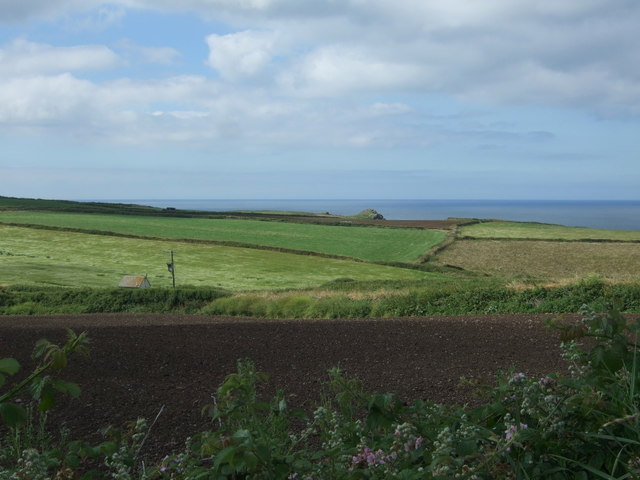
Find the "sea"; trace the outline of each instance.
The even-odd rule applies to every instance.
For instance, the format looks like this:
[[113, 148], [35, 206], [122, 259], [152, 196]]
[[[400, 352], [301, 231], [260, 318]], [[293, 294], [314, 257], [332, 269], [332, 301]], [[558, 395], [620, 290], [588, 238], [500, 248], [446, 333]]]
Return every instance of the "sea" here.
[[139, 199], [135, 200], [117, 199], [109, 202], [133, 203], [157, 207], [209, 211], [265, 210], [288, 211], [295, 211], [344, 215], [354, 215], [365, 209], [374, 209], [387, 219], [394, 220], [434, 220], [454, 218], [500, 219], [504, 220], [534, 222], [594, 228], [640, 231], [640, 200], [593, 200], [570, 201], [566, 200], [430, 200], [349, 199], [345, 200], [331, 199], [247, 199], [243, 200], [217, 199]]

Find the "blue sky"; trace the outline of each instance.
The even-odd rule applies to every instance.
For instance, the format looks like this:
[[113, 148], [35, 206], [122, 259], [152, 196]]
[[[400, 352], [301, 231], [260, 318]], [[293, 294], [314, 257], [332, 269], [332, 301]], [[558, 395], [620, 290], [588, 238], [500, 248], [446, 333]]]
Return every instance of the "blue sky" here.
[[640, 199], [640, 51], [636, 46], [640, 22], [640, 2], [634, 0], [543, 0], [531, 3], [508, 0], [304, 0], [31, 0], [0, 3], [0, 196], [79, 199], [221, 198], [610, 199]]

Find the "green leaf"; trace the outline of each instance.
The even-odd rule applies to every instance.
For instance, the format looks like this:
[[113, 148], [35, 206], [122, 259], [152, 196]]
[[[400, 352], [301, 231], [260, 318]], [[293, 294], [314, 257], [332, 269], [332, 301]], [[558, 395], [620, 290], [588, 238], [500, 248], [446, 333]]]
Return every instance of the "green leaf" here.
[[42, 392], [39, 403], [38, 408], [41, 411], [47, 411], [54, 407], [55, 401], [55, 396], [51, 388], [45, 388]]
[[603, 452], [602, 451], [598, 451], [594, 454], [592, 454], [588, 462], [589, 465], [594, 468], [599, 468], [601, 469], [604, 465], [605, 457]]
[[251, 433], [246, 429], [238, 429], [231, 437], [235, 440], [242, 441], [240, 442], [246, 441], [251, 439]]
[[52, 362], [51, 367], [55, 370], [59, 370], [67, 366], [68, 362], [66, 353], [62, 350], [55, 350], [51, 356], [51, 360]]
[[603, 345], [598, 345], [591, 350], [590, 355], [591, 364], [594, 369], [605, 370], [612, 372], [618, 371], [624, 364], [624, 359], [627, 352], [625, 346], [617, 343], [608, 348]]
[[18, 361], [12, 358], [4, 358], [0, 360], [0, 371], [7, 374], [12, 375], [16, 373], [20, 370], [20, 365]]
[[12, 427], [17, 425], [26, 421], [27, 417], [26, 411], [22, 407], [12, 403], [4, 402], [0, 404], [0, 417], [7, 426]]
[[216, 457], [214, 464], [214, 469], [218, 469], [223, 463], [227, 463], [231, 465], [234, 457], [238, 449], [236, 446], [230, 446], [220, 451]]
[[474, 439], [467, 439], [459, 442], [457, 450], [457, 454], [464, 457], [474, 454], [478, 451], [478, 442]]
[[73, 398], [78, 398], [81, 392], [80, 387], [75, 383], [62, 380], [56, 380], [52, 382], [52, 386], [57, 390], [63, 393], [67, 393]]
[[101, 478], [103, 476], [103, 472], [96, 470], [89, 470], [89, 471], [85, 473], [80, 477], [79, 476], [79, 480], [93, 480], [97, 478]]
[[97, 449], [102, 455], [107, 456], [112, 454], [116, 452], [118, 447], [116, 443], [112, 441], [107, 441], [102, 443], [97, 446]]
[[39, 358], [45, 355], [50, 347], [52, 346], [51, 342], [45, 339], [41, 339], [36, 342], [32, 356], [35, 359]]
[[267, 446], [261, 445], [257, 445], [254, 450], [256, 455], [262, 463], [267, 464], [271, 463], [271, 451]]
[[244, 451], [242, 457], [244, 465], [247, 471], [254, 471], [258, 463], [258, 459], [254, 453], [250, 451]]
[[80, 458], [74, 454], [70, 454], [65, 457], [65, 466], [75, 469], [79, 468], [80, 464]]

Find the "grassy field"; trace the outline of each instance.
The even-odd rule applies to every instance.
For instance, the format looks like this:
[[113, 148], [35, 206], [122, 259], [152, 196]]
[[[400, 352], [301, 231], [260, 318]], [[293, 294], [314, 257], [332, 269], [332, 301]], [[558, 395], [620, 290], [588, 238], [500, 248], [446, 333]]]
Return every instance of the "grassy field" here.
[[573, 282], [591, 276], [598, 276], [607, 281], [624, 283], [640, 281], [640, 243], [630, 243], [574, 242], [491, 240], [458, 240], [452, 245], [438, 254], [434, 262], [451, 265], [475, 272], [480, 272], [507, 280], [564, 283]]
[[444, 240], [445, 234], [439, 231], [411, 229], [356, 227], [352, 226], [335, 226], [252, 220], [184, 218], [64, 213], [53, 212], [1, 211], [0, 222], [32, 224], [114, 232], [118, 233], [174, 239], [192, 239], [222, 242], [232, 242], [345, 256], [372, 261], [393, 261], [408, 262], [416, 259], [431, 248]]
[[[130, 214], [138, 207], [126, 206], [127, 214], [0, 210], [0, 222], [26, 225], [22, 227], [0, 225], [0, 285], [29, 285], [115, 287], [123, 275], [148, 274], [153, 287], [170, 287], [172, 278], [166, 268], [169, 250], [176, 250], [176, 273], [179, 286], [220, 287], [233, 292], [261, 292], [262, 298], [284, 303], [309, 301], [279, 299], [272, 292], [295, 290], [294, 294], [324, 302], [336, 295], [350, 301], [374, 301], [385, 296], [410, 295], [430, 289], [473, 288], [509, 283], [514, 286], [567, 284], [595, 278], [611, 283], [640, 283], [640, 232], [600, 230], [544, 224], [492, 221], [462, 227], [454, 241], [417, 270], [372, 264], [368, 262], [396, 262], [408, 266], [445, 239], [445, 233], [432, 230], [325, 225], [231, 218], [193, 218]], [[364, 262], [270, 250], [262, 247], [356, 258]], [[83, 230], [71, 231], [27, 227], [27, 225]], [[98, 231], [116, 233], [98, 235]], [[233, 298], [220, 303], [237, 302]], [[245, 244], [256, 248], [241, 248]]]
[[581, 241], [586, 240], [636, 241], [640, 241], [640, 231], [612, 230], [594, 229], [579, 227], [570, 227], [558, 225], [497, 221], [493, 221], [464, 226], [460, 230], [460, 236], [464, 237], [479, 238], [520, 239], [553, 240]]
[[147, 274], [153, 287], [171, 286], [171, 277], [166, 267], [168, 256], [167, 250], [176, 250], [176, 277], [179, 285], [216, 286], [234, 290], [283, 289], [314, 287], [346, 276], [357, 280], [410, 280], [453, 281], [442, 275], [359, 262], [276, 252], [265, 250], [190, 243], [174, 241], [146, 240], [100, 235], [4, 226], [0, 226], [0, 284], [27, 284], [108, 287], [117, 285], [123, 275]]

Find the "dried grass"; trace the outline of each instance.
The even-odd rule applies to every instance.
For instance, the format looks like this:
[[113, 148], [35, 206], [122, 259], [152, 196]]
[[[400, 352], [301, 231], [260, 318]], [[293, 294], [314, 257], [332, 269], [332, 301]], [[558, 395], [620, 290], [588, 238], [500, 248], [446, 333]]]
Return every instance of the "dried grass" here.
[[517, 289], [519, 285], [565, 285], [593, 276], [612, 283], [640, 282], [640, 243], [565, 242], [493, 240], [460, 240], [439, 254], [434, 261], [439, 263], [452, 265], [476, 272], [500, 277], [512, 281], [512, 286]]

